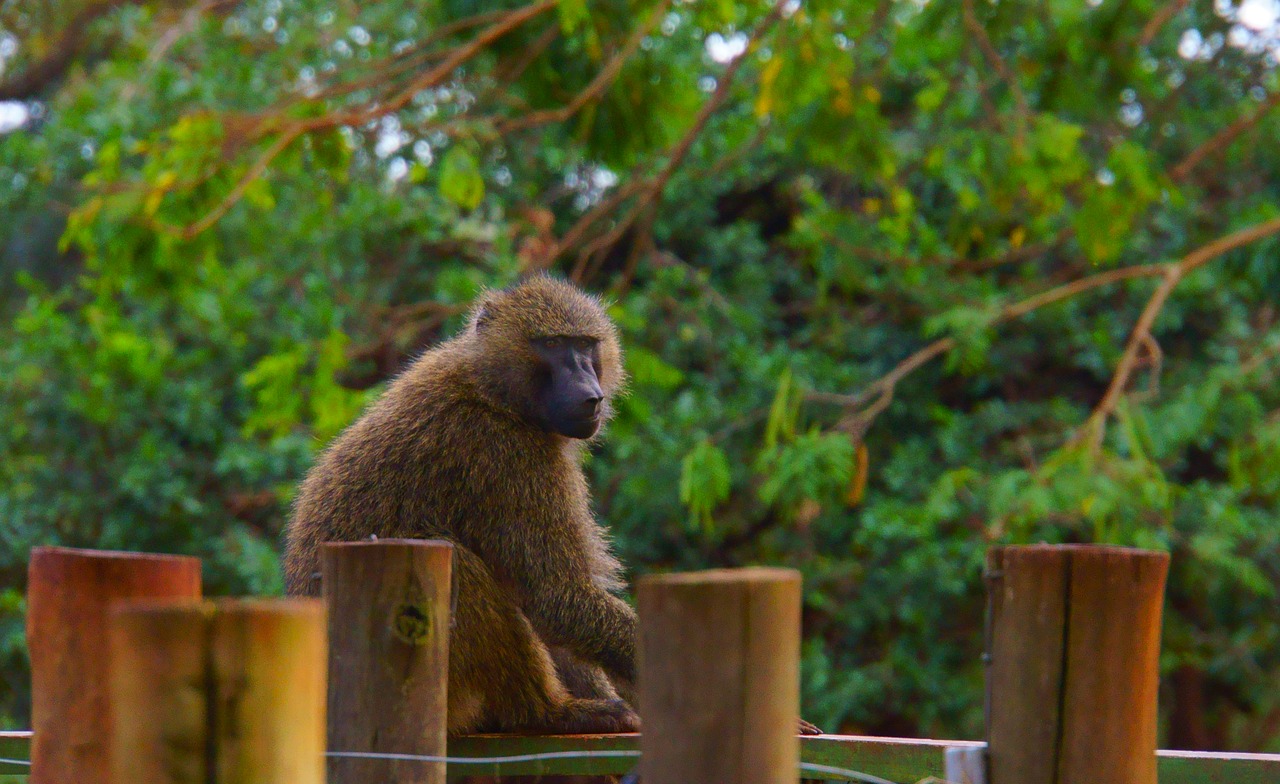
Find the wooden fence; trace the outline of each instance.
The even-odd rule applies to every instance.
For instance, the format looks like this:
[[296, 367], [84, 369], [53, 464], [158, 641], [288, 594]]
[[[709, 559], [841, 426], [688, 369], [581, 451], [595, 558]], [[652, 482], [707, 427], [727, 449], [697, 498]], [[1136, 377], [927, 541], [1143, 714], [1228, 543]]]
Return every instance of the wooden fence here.
[[386, 541], [327, 546], [322, 561], [325, 600], [200, 600], [198, 563], [184, 558], [41, 548], [31, 557], [28, 633], [33, 659], [33, 732], [0, 732], [0, 783], [91, 784], [128, 781], [289, 784], [360, 782], [441, 782], [468, 775], [625, 774], [638, 770], [645, 784], [692, 782], [872, 781], [977, 784], [1257, 784], [1280, 782], [1280, 755], [1155, 751], [1155, 687], [1166, 555], [1118, 548], [1041, 546], [996, 549], [989, 558], [988, 742], [825, 736], [796, 738], [800, 587], [797, 573], [771, 568], [643, 577], [638, 585], [642, 735], [570, 736], [476, 735], [448, 740], [444, 739], [451, 548], [443, 542]]

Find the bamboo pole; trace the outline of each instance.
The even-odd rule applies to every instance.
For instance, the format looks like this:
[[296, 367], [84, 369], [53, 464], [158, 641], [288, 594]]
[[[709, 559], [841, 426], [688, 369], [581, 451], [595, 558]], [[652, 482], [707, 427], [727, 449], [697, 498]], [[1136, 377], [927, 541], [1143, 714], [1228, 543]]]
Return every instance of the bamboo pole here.
[[798, 778], [798, 743], [799, 657], [801, 579], [796, 571], [779, 569], [750, 568], [641, 577], [638, 587], [640, 623], [639, 670], [639, 699], [643, 730], [641, 737], [641, 771], [644, 784], [686, 784], [691, 781], [730, 784], [794, 784]]
[[1158, 663], [1162, 600], [1169, 559], [1167, 554], [1119, 547], [1041, 545], [993, 549], [987, 562], [991, 580], [988, 697], [988, 734], [991, 784], [1155, 784]]
[[28, 570], [28, 607], [26, 631], [32, 666], [32, 716], [34, 733], [31, 784], [107, 784], [108, 780], [108, 660], [106, 646], [108, 606], [115, 600], [154, 598], [198, 599], [201, 594], [200, 562], [196, 558], [176, 556], [37, 546], [31, 553]]
[[111, 705], [115, 728], [111, 740], [112, 781], [163, 784], [324, 784], [325, 613], [321, 602], [313, 600], [224, 600], [214, 603], [127, 603], [114, 609], [111, 627]]
[[[380, 540], [365, 542], [325, 544], [322, 548], [322, 591], [330, 609], [331, 638], [328, 741], [331, 752], [384, 752], [442, 757], [446, 751], [447, 705], [452, 544], [434, 540]], [[361, 784], [368, 782], [444, 784], [446, 772], [443, 762], [331, 757], [328, 763], [330, 784]]]

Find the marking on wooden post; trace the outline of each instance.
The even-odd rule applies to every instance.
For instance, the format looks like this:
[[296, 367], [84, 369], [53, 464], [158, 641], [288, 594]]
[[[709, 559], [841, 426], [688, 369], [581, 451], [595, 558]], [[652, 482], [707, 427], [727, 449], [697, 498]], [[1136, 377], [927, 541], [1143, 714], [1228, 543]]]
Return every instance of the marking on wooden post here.
[[116, 607], [111, 618], [111, 708], [115, 718], [111, 758], [113, 781], [164, 784], [324, 784], [325, 632], [323, 604], [317, 600], [221, 600], [217, 602], [129, 602]]
[[[444, 756], [446, 752], [449, 612], [451, 595], [452, 545], [441, 540], [383, 540], [322, 545], [322, 592], [329, 605], [331, 638], [328, 742], [330, 751]], [[363, 784], [367, 782], [444, 784], [446, 772], [444, 763], [389, 759], [329, 758], [328, 765], [329, 784]]]
[[1059, 545], [996, 548], [989, 555], [991, 614], [988, 690], [989, 771], [991, 784], [1156, 784], [1156, 697], [1162, 599], [1169, 559], [1167, 554], [1119, 547]]
[[416, 646], [426, 644], [429, 640], [432, 628], [432, 618], [430, 608], [424, 603], [405, 603], [400, 605], [396, 612], [393, 627], [398, 638], [407, 644]]
[[753, 568], [641, 577], [638, 587], [640, 626], [639, 667], [639, 702], [643, 728], [641, 736], [641, 777], [645, 784], [687, 784], [694, 781], [722, 784], [794, 784], [798, 778], [798, 716], [801, 577], [793, 570]]
[[106, 784], [109, 780], [109, 739], [107, 630], [109, 605], [115, 600], [157, 598], [200, 599], [200, 560], [189, 557], [37, 546], [29, 559], [27, 638], [32, 664], [32, 716], [35, 731], [31, 784]]

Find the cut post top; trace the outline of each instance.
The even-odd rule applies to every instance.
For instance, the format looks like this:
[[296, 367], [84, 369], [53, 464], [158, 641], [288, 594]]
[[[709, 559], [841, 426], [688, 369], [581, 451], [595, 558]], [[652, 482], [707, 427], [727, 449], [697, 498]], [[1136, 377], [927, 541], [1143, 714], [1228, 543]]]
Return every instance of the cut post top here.
[[144, 561], [167, 563], [199, 563], [199, 559], [193, 556], [127, 551], [103, 550], [56, 546], [42, 545], [31, 548], [30, 561], [54, 558], [62, 560], [79, 559], [91, 560]]
[[1127, 546], [1088, 544], [1061, 544], [1037, 543], [1022, 545], [1002, 545], [992, 548], [992, 552], [1006, 552], [1032, 554], [1065, 553], [1071, 555], [1084, 555], [1128, 557], [1155, 557], [1167, 561], [1169, 557], [1168, 552]]
[[783, 583], [798, 582], [802, 579], [800, 572], [793, 569], [773, 567], [745, 567], [730, 569], [716, 569], [699, 571], [644, 575], [640, 577], [638, 582], [643, 585], [690, 585], [713, 584], [770, 583]]
[[113, 601], [109, 611], [112, 616], [129, 615], [186, 615], [194, 612], [210, 617], [214, 615], [233, 615], [252, 616], [261, 615], [284, 616], [305, 616], [325, 612], [324, 602], [320, 599], [302, 598], [260, 598], [256, 597], [238, 598], [223, 597], [214, 599], [192, 599], [172, 598], [150, 599], [127, 599]]
[[326, 542], [321, 545], [325, 548], [340, 549], [366, 547], [391, 546], [405, 546], [429, 548], [446, 548], [450, 550], [454, 549], [454, 544], [448, 540], [438, 539], [430, 539], [380, 538], [366, 540], [342, 542]]

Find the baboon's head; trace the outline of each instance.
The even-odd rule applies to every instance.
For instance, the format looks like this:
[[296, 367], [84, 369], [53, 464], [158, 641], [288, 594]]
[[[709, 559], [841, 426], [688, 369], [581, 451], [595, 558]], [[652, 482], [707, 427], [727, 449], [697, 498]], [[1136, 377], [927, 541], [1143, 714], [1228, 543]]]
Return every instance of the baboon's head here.
[[477, 349], [476, 364], [484, 390], [495, 400], [543, 430], [576, 439], [591, 439], [611, 414], [610, 400], [625, 381], [616, 328], [598, 299], [565, 282], [540, 275], [507, 290], [486, 293], [472, 313], [470, 338]]

